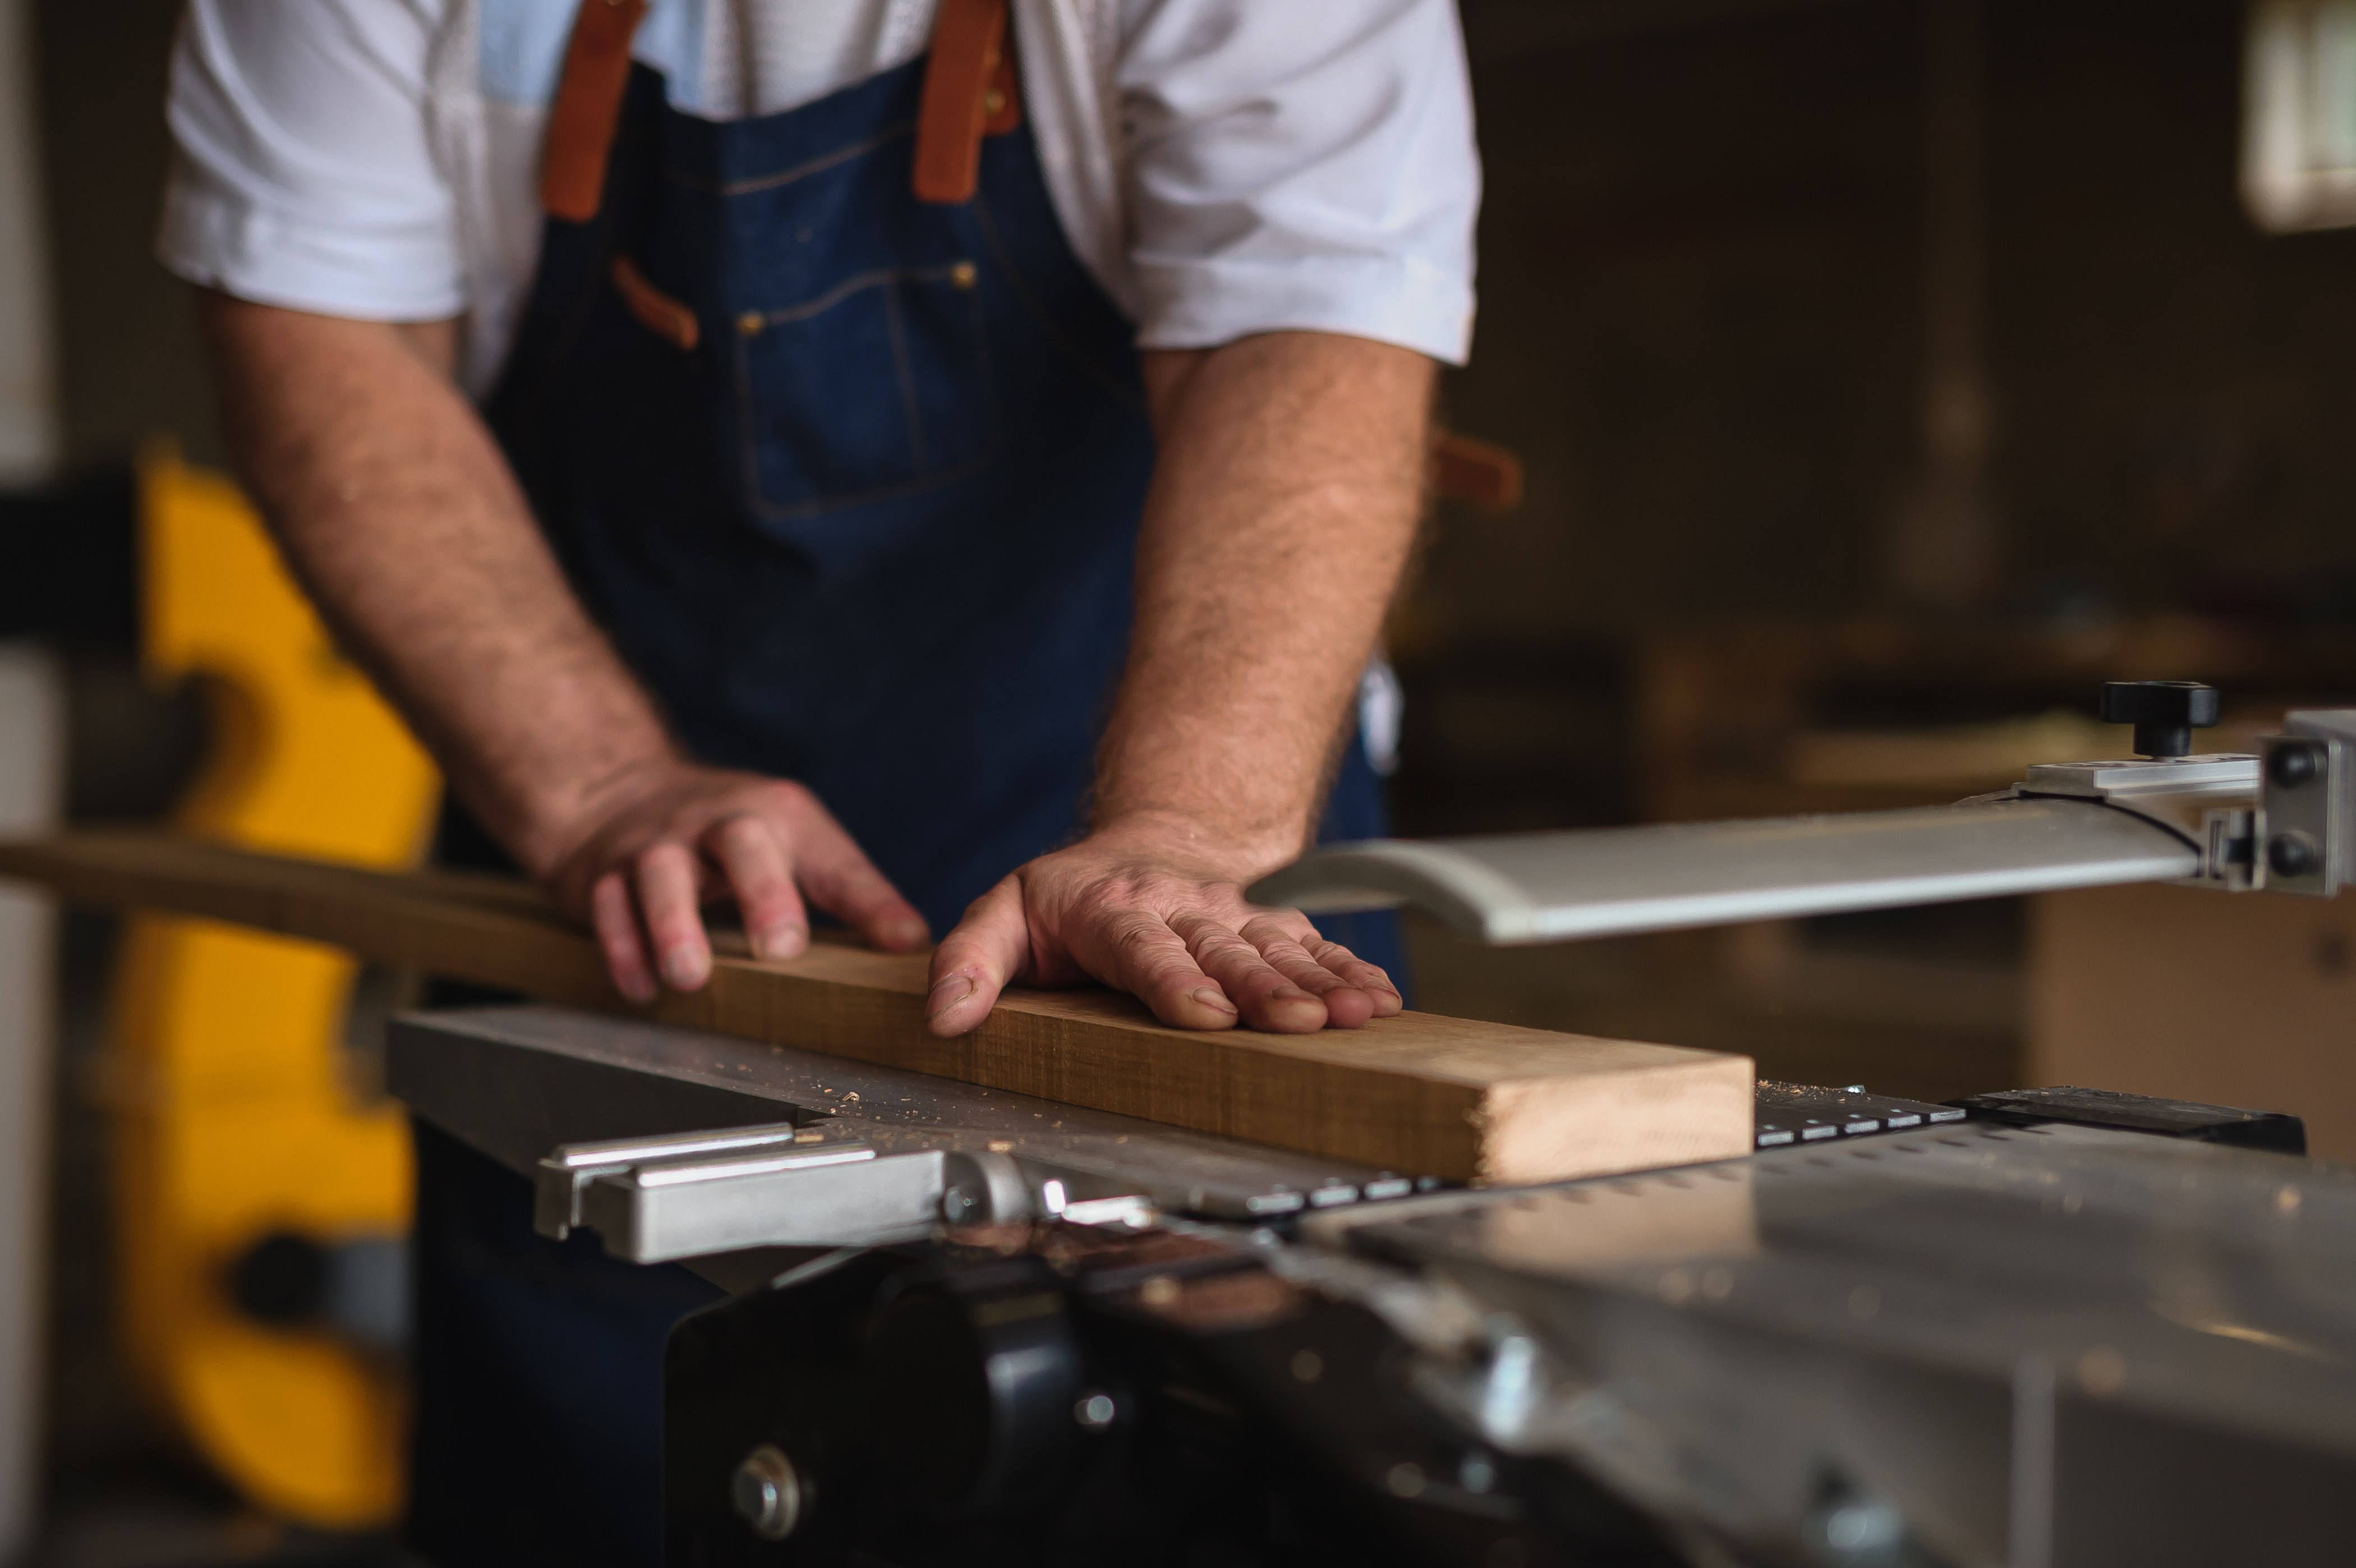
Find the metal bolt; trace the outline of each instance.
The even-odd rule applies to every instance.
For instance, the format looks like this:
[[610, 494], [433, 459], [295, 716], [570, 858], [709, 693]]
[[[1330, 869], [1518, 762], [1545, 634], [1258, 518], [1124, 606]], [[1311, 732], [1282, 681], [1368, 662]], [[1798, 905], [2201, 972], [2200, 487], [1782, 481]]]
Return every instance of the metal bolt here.
[[1109, 1395], [1100, 1391], [1094, 1391], [1085, 1395], [1075, 1403], [1073, 1412], [1075, 1421], [1083, 1428], [1092, 1432], [1101, 1431], [1110, 1426], [1118, 1414], [1116, 1403]]
[[981, 1197], [967, 1186], [951, 1186], [945, 1189], [940, 1199], [940, 1211], [945, 1221], [951, 1225], [960, 1224], [974, 1215], [981, 1208]]
[[2286, 789], [2297, 788], [2314, 779], [2319, 770], [2315, 746], [2291, 744], [2276, 746], [2267, 757], [2267, 775], [2272, 784]]
[[798, 1524], [803, 1505], [803, 1487], [791, 1460], [776, 1445], [765, 1444], [755, 1448], [738, 1466], [732, 1481], [731, 1498], [734, 1510], [758, 1538], [774, 1542], [788, 1538]]
[[2319, 868], [2320, 857], [2313, 840], [2305, 832], [2291, 831], [2274, 836], [2267, 845], [2267, 864], [2275, 875], [2286, 877], [2297, 877], [2311, 875]]

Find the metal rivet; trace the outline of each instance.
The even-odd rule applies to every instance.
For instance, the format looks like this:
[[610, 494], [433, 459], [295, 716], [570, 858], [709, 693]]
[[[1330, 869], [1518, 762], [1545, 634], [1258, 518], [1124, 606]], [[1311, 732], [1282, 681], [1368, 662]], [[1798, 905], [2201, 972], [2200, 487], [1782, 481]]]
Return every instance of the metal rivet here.
[[789, 1537], [798, 1524], [803, 1503], [802, 1489], [797, 1471], [788, 1457], [774, 1444], [759, 1444], [741, 1462], [731, 1482], [731, 1500], [734, 1510], [758, 1538], [774, 1542]]
[[951, 268], [949, 277], [954, 286], [962, 289], [973, 288], [978, 280], [978, 268], [970, 262], [959, 262]]
[[1422, 1467], [1412, 1462], [1401, 1462], [1391, 1466], [1386, 1477], [1386, 1487], [1395, 1496], [1404, 1498], [1414, 1498], [1425, 1489], [1426, 1478]]
[[1001, 91], [993, 88], [986, 91], [983, 102], [986, 113], [994, 117], [1002, 111], [1005, 105], [1005, 97]]
[[1118, 1413], [1115, 1402], [1108, 1394], [1098, 1391], [1084, 1395], [1074, 1406], [1074, 1417], [1077, 1424], [1089, 1431], [1101, 1431], [1110, 1426]]
[[1295, 1352], [1290, 1359], [1290, 1370], [1295, 1380], [1303, 1383], [1314, 1383], [1322, 1375], [1323, 1365], [1322, 1358], [1316, 1350], [1305, 1348]]
[[748, 311], [740, 315], [735, 321], [740, 334], [749, 338], [759, 334], [766, 323], [759, 312]]
[[1181, 1289], [1178, 1280], [1167, 1275], [1156, 1275], [1144, 1280], [1139, 1289], [1139, 1298], [1146, 1306], [1165, 1307], [1176, 1304], [1181, 1294]]

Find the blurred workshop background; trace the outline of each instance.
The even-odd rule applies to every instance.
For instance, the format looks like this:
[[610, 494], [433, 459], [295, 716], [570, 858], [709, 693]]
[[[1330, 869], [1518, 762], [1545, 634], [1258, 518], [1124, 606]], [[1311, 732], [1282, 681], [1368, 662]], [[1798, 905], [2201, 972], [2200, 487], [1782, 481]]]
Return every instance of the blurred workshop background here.
[[[2323, 0], [1463, 0], [1487, 175], [1476, 357], [1444, 390], [1447, 424], [1519, 457], [1520, 498], [1437, 508], [1422, 571], [1390, 634], [1407, 706], [1393, 791], [1401, 832], [1432, 834], [1931, 803], [2004, 786], [2029, 762], [2121, 754], [2126, 738], [2092, 717], [2105, 678], [2201, 679], [2228, 694], [2213, 750], [2239, 749], [2289, 706], [2356, 702], [2356, 2]], [[69, 1567], [399, 1561], [379, 1531], [399, 1506], [405, 1143], [370, 1070], [376, 1026], [408, 983], [289, 943], [47, 910], [0, 896], [0, 1561]], [[382, 865], [416, 854], [435, 786], [431, 772], [294, 599], [228, 484], [187, 298], [148, 250], [168, 150], [159, 110], [176, 0], [0, 0], [0, 828], [140, 820]], [[1420, 1003], [1430, 1010], [1751, 1052], [1766, 1075], [1928, 1097], [2069, 1081], [2303, 1113], [2318, 1153], [2356, 1157], [2355, 907], [2146, 887], [1500, 952], [1415, 930]]]

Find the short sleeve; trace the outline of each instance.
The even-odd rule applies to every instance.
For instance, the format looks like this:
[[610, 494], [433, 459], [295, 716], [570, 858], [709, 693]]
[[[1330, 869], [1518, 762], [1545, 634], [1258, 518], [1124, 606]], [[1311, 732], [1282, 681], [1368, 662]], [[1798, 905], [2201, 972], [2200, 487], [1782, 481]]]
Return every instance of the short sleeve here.
[[416, 320], [454, 317], [467, 306], [464, 257], [454, 198], [434, 160], [426, 112], [426, 71], [445, 0], [189, 0], [172, 62], [166, 113], [177, 154], [166, 190], [157, 251], [166, 266], [183, 277], [257, 302], [362, 319]]
[[1130, 0], [1115, 77], [1127, 135], [1130, 247], [1141, 310], [1140, 344], [1149, 348], [1211, 347], [1253, 332], [1290, 328], [1335, 331], [1395, 343], [1459, 364], [1468, 350], [1473, 314], [1473, 233], [1481, 178], [1461, 30], [1450, 0]]

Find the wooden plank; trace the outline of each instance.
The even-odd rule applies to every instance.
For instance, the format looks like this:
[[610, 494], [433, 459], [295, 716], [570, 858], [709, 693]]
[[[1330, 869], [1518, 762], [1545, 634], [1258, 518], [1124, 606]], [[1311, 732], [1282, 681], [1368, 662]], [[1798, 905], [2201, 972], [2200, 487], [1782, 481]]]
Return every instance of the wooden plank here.
[[1134, 1000], [1107, 991], [1009, 992], [982, 1027], [959, 1040], [937, 1040], [922, 1026], [926, 959], [823, 942], [787, 963], [723, 953], [704, 990], [635, 1008], [612, 990], [593, 941], [560, 920], [534, 889], [521, 883], [451, 872], [387, 873], [253, 854], [207, 843], [145, 833], [81, 832], [0, 844], [0, 874], [46, 885], [71, 902], [158, 909], [241, 924], [347, 948], [368, 959], [597, 1009], [628, 1013], [1408, 1172], [1494, 1182], [1525, 1182], [1648, 1168], [1739, 1155], [1751, 1149], [1753, 1066], [1744, 1057], [1412, 1014], [1308, 1036], [1179, 1031], [1160, 1025]]

